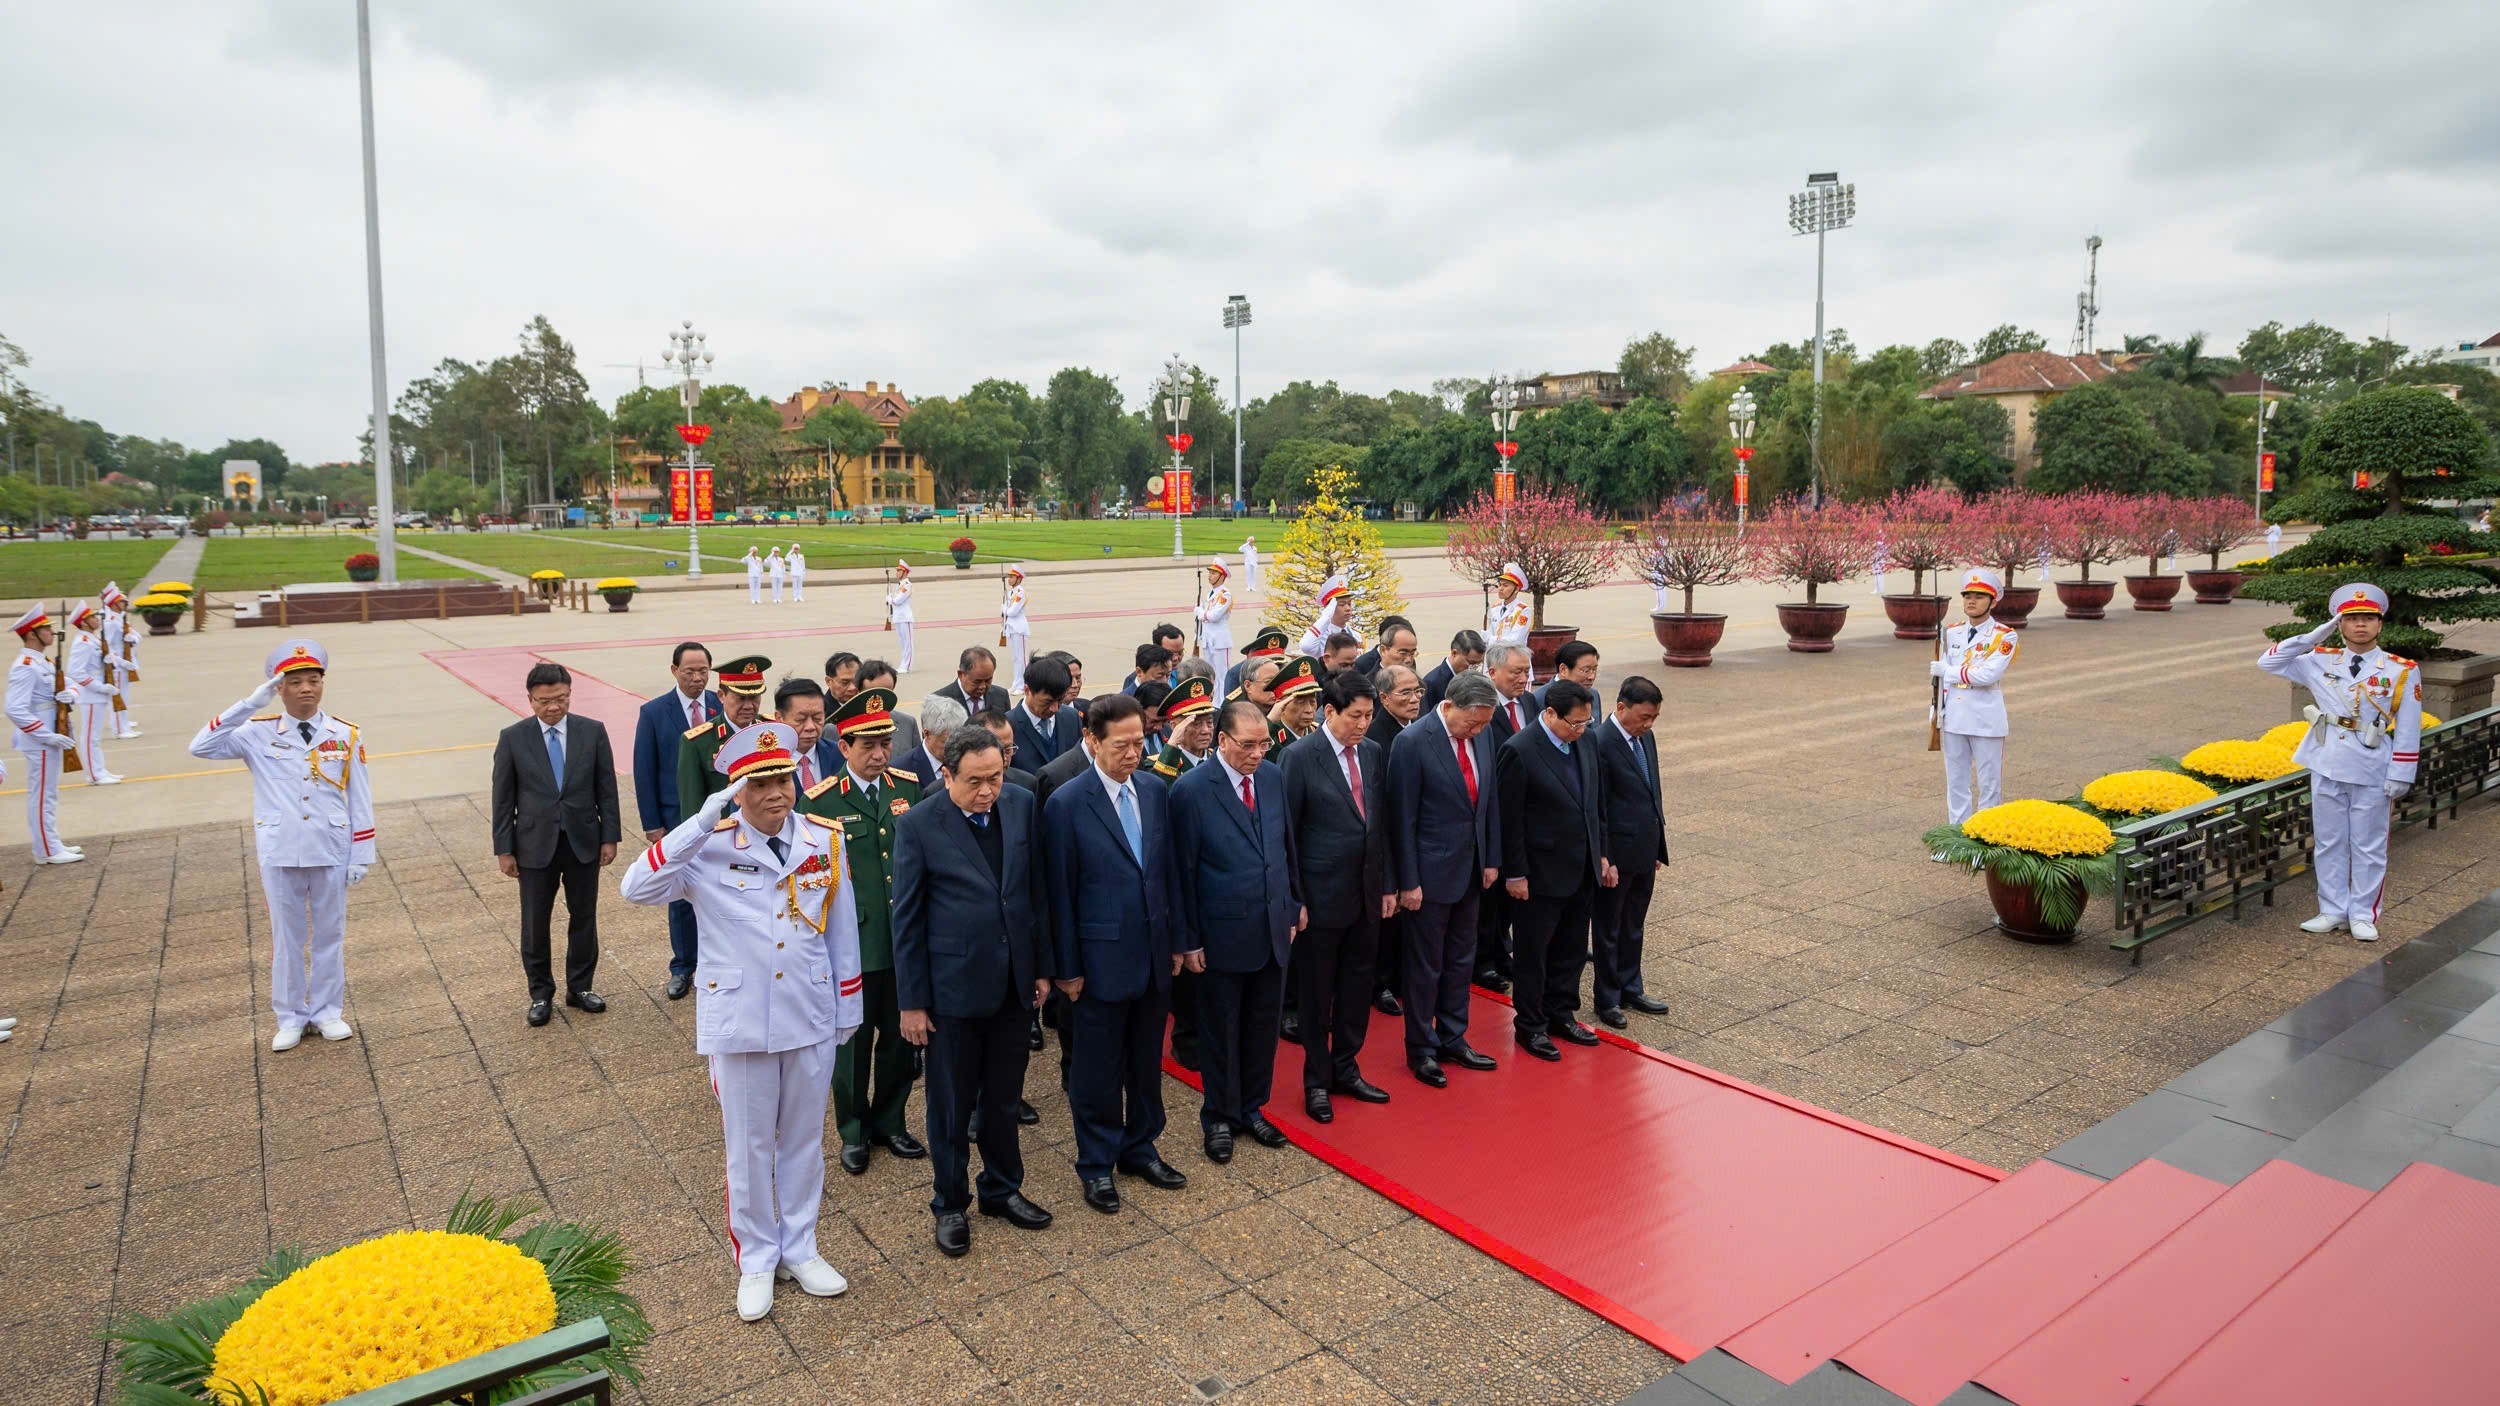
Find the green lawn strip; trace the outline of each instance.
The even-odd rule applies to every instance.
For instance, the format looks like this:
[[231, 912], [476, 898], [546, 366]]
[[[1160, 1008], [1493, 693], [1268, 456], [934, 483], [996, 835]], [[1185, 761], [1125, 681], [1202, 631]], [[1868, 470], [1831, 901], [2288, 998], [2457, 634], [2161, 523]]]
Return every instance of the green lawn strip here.
[[174, 544], [174, 538], [163, 537], [142, 541], [0, 542], [0, 598], [30, 599], [61, 597], [93, 596], [109, 581], [118, 583], [131, 597], [140, 594], [147, 581], [142, 579]]
[[[301, 538], [209, 538], [194, 586], [206, 592], [237, 592], [257, 590], [274, 585], [347, 581], [344, 559], [352, 553], [374, 551], [373, 543], [362, 537], [324, 536]], [[401, 579], [477, 579], [473, 572], [402, 552], [398, 564]]]
[[[920, 565], [947, 562], [947, 544], [960, 535], [976, 541], [976, 563], [1170, 556], [1172, 536], [1169, 521], [1114, 521], [832, 526], [784, 524], [771, 527], [711, 526], [702, 531], [707, 570], [717, 570], [714, 558], [740, 558], [750, 543], [761, 550], [801, 543], [811, 570], [887, 566], [900, 556]], [[1265, 532], [1271, 554], [1288, 524], [1273, 521], [1222, 523], [1209, 521], [1184, 524], [1184, 554], [1200, 558], [1217, 553], [1236, 554], [1246, 533]], [[608, 540], [657, 545], [671, 540], [682, 558], [683, 529], [569, 529], [540, 536], [592, 543]], [[1446, 539], [1446, 526], [1438, 523], [1377, 523], [1385, 547], [1437, 546]]]
[[[639, 533], [619, 532], [613, 544], [594, 533], [579, 539], [562, 533], [432, 532], [403, 532], [398, 535], [404, 543], [523, 576], [540, 569], [557, 569], [573, 578], [594, 580], [611, 576], [658, 578], [682, 573], [685, 556], [682, 530], [673, 540], [666, 534], [647, 531]], [[726, 563], [710, 561], [715, 553], [706, 549], [707, 569], [717, 570]], [[665, 569], [663, 563], [672, 557], [680, 563], [676, 570]], [[638, 548], [660, 548], [660, 553]]]

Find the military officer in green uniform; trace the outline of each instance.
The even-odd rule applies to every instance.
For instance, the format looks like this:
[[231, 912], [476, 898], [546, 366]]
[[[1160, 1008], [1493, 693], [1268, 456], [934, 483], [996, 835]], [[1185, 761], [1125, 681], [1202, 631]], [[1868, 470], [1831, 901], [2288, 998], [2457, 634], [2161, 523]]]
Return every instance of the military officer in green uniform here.
[[1267, 760], [1274, 762], [1290, 743], [1310, 733], [1316, 725], [1316, 708], [1324, 671], [1318, 657], [1297, 654], [1277, 675], [1272, 685], [1274, 700], [1269, 712], [1271, 745]]
[[758, 721], [771, 660], [756, 654], [726, 661], [718, 668], [718, 683], [723, 715], [685, 731], [678, 752], [677, 785], [682, 814], [691, 816], [713, 792], [726, 788], [729, 778], [714, 769], [713, 762], [722, 745], [738, 732]]
[[802, 795], [799, 809], [834, 822], [843, 831], [845, 856], [856, 900], [864, 983], [862, 1025], [839, 1049], [832, 1081], [841, 1169], [854, 1176], [868, 1171], [871, 1146], [881, 1146], [899, 1158], [918, 1160], [928, 1154], [906, 1125], [906, 1109], [917, 1070], [917, 1051], [901, 1037], [891, 929], [894, 824], [920, 798], [923, 779], [890, 766], [896, 696], [890, 689], [863, 688], [837, 709], [832, 723], [845, 766]]
[[1191, 767], [1205, 760], [1212, 741], [1214, 701], [1214, 685], [1211, 679], [1194, 677], [1178, 682], [1165, 700], [1161, 710], [1172, 739], [1148, 764], [1149, 770], [1168, 781], [1176, 780]]
[[1252, 637], [1241, 658], [1225, 674], [1223, 699], [1227, 702], [1243, 697], [1253, 671], [1262, 661], [1280, 660], [1287, 654], [1289, 637], [1283, 629], [1271, 626], [1263, 628]]

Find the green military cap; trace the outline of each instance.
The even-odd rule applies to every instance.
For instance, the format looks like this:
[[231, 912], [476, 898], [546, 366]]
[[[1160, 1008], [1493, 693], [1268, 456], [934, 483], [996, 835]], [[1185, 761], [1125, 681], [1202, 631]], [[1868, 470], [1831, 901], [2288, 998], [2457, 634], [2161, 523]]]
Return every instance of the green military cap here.
[[1245, 658], [1278, 655], [1284, 653], [1289, 643], [1288, 635], [1280, 628], [1271, 626], [1263, 628], [1251, 638], [1244, 652]]
[[1319, 691], [1321, 685], [1319, 659], [1306, 655], [1298, 655], [1278, 672], [1270, 686], [1273, 693], [1281, 699]]
[[1175, 720], [1210, 712], [1214, 709], [1214, 682], [1203, 677], [1191, 677], [1174, 686], [1162, 705], [1162, 713], [1166, 719]]
[[719, 666], [717, 676], [718, 687], [722, 690], [743, 695], [760, 696], [766, 692], [766, 674], [772, 662], [762, 655], [749, 655], [728, 660]]
[[871, 687], [859, 690], [835, 712], [832, 720], [838, 739], [847, 740], [854, 737], [888, 736], [896, 730], [892, 714], [898, 697], [892, 690]]

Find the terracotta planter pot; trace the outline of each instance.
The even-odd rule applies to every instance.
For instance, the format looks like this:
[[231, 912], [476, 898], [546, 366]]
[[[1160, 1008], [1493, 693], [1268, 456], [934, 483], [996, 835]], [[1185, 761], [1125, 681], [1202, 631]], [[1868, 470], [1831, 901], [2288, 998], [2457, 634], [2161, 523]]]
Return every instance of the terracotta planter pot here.
[[1830, 652], [1834, 647], [1832, 642], [1845, 623], [1849, 606], [1845, 604], [1817, 603], [1783, 603], [1775, 607], [1782, 629], [1788, 634], [1787, 649], [1796, 652]]
[[[2076, 930], [2072, 924], [2062, 929], [2049, 927], [2041, 917], [2038, 892], [2027, 886], [2005, 883], [1992, 872], [1982, 872], [1997, 916], [1997, 926], [2008, 936], [2026, 943], [2052, 945], [2073, 942]], [[2088, 906], [2089, 894], [2081, 894], [2082, 902]], [[2083, 910], [2078, 907], [2078, 922]]]
[[1723, 614], [1652, 613], [1651, 617], [1654, 635], [1664, 651], [1663, 662], [1670, 667], [1697, 668], [1710, 666], [1712, 651], [1723, 635], [1727, 617]]
[[2114, 596], [2117, 586], [2115, 581], [2060, 580], [2054, 583], [2057, 597], [2064, 609], [2064, 617], [2071, 619], [2096, 620], [2105, 618], [2105, 608]]
[[614, 591], [601, 593], [612, 613], [621, 613], [629, 610], [636, 593], [631, 591]]
[[2226, 569], [2222, 570], [2191, 570], [2187, 572], [2187, 580], [2194, 593], [2194, 604], [2231, 604], [2246, 578], [2246, 573]]
[[2132, 601], [2132, 608], [2138, 611], [2170, 611], [2173, 600], [2181, 588], [2182, 578], [2177, 575], [2127, 575], [2124, 580]]
[[1542, 626], [1530, 628], [1528, 644], [1532, 654], [1531, 675], [1533, 680], [1542, 681], [1552, 678], [1556, 670], [1555, 656], [1560, 647], [1576, 639], [1579, 627], [1569, 626]]
[[1887, 617], [1894, 627], [1894, 637], [1900, 639], [1931, 640], [1935, 638], [1948, 603], [1948, 597], [1934, 595], [1887, 594], [1882, 597]]
[[2029, 616], [2038, 604], [2042, 588], [2036, 586], [2008, 586], [1991, 612], [1992, 618], [2010, 628], [2020, 629], [2026, 625]]

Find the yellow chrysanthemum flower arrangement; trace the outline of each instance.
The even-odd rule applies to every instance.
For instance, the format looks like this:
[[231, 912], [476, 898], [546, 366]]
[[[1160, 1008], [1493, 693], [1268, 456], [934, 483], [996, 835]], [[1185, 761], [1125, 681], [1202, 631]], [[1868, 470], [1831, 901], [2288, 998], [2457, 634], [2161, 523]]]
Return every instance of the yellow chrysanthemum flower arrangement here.
[[131, 608], [142, 612], [154, 610], [184, 610], [189, 608], [191, 603], [187, 597], [170, 593], [152, 591], [130, 601]]
[[566, 579], [566, 573], [560, 570], [551, 568], [545, 568], [530, 572], [530, 579], [534, 581], [561, 581]]
[[263, 1294], [216, 1342], [213, 1388], [240, 1406], [266, 1399], [270, 1406], [317, 1406], [546, 1332], [556, 1321], [556, 1299], [543, 1267], [511, 1244], [479, 1235], [410, 1231], [386, 1235], [341, 1249], [297, 1271]]
[[2421, 715], [2420, 729], [2425, 732], [2442, 725], [2442, 720], [2436, 716], [2426, 712]]
[[2183, 770], [2209, 784], [2239, 786], [2275, 779], [2299, 769], [2289, 748], [2268, 742], [2232, 739], [2212, 742], [2199, 746], [2178, 759]]
[[640, 589], [638, 581], [633, 578], [620, 576], [600, 579], [594, 588], [601, 592], [636, 591]]
[[147, 589], [148, 593], [161, 593], [187, 596], [194, 593], [194, 587], [188, 582], [176, 580], [167, 580], [153, 583]]
[[2042, 800], [2019, 800], [1980, 810], [1961, 826], [1964, 835], [1979, 842], [2046, 856], [2097, 856], [2109, 850], [2115, 840], [2108, 825], [2069, 806]]
[[2300, 720], [2277, 725], [2266, 732], [2257, 740], [2264, 745], [2280, 747], [2288, 753], [2296, 748], [2305, 738], [2310, 725]]
[[2162, 814], [2215, 798], [2217, 791], [2201, 782], [2180, 773], [2158, 770], [2142, 769], [2110, 773], [2087, 784], [2080, 793], [2083, 801], [2097, 810], [2109, 814], [2133, 817]]
[[1997, 883], [2030, 890], [2036, 897], [2040, 921], [2052, 929], [2071, 933], [2092, 892], [2108, 892], [2116, 882], [2116, 839], [2109, 825], [2073, 806], [2027, 798], [1983, 809], [1961, 824], [1936, 827], [1921, 837], [1921, 844], [1937, 857], [1987, 872]]

